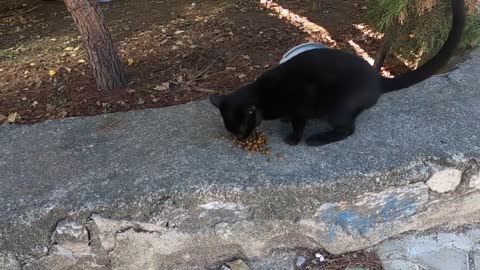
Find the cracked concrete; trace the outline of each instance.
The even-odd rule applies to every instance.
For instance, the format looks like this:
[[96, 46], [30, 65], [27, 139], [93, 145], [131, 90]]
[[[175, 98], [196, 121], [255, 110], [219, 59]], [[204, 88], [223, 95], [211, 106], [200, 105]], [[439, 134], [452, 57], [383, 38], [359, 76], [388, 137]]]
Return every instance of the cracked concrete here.
[[475, 270], [480, 269], [480, 231], [477, 227], [473, 229], [467, 228], [461, 230], [420, 233], [403, 235], [391, 240], [385, 241], [378, 245], [375, 249], [386, 270], [423, 269], [448, 270]]
[[21, 269], [21, 265], [16, 259], [14, 255], [10, 254], [4, 254], [0, 253], [0, 269], [11, 270], [19, 270]]
[[[411, 88], [384, 96], [376, 107], [361, 115], [355, 135], [342, 142], [318, 148], [304, 146], [290, 147], [281, 142], [289, 127], [279, 122], [264, 123], [261, 127], [268, 134], [274, 154], [270, 163], [266, 156], [248, 154], [233, 146], [228, 139], [216, 110], [205, 101], [167, 108], [46, 122], [30, 126], [0, 126], [0, 264], [22, 266], [26, 269], [59, 269], [63, 266], [91, 269], [205, 269], [231, 257], [258, 258], [279, 249], [323, 247], [334, 253], [366, 248], [398, 234], [413, 230], [422, 230], [444, 224], [454, 226], [478, 221], [480, 210], [480, 194], [478, 180], [480, 149], [480, 90], [480, 50], [471, 53], [471, 59], [449, 74], [434, 77]], [[438, 171], [456, 171], [452, 181], [444, 181], [445, 177], [433, 178]], [[122, 123], [106, 130], [105, 123]], [[316, 126], [312, 125], [307, 128], [307, 134]]]
[[[88, 225], [91, 236], [86, 237], [87, 229], [76, 222], [64, 221], [58, 222], [52, 237], [54, 245], [49, 252], [27, 264], [25, 269], [48, 269], [48, 265], [86, 267], [87, 261], [89, 269], [157, 269], [205, 269], [205, 267], [218, 265], [222, 261], [234, 257], [250, 258], [252, 263], [276, 250], [285, 250], [298, 248], [313, 249], [321, 247], [336, 253], [357, 250], [372, 246], [390, 237], [414, 230], [422, 230], [445, 224], [454, 226], [477, 221], [480, 210], [480, 193], [470, 190], [465, 193], [451, 194], [447, 199], [441, 194], [431, 194], [427, 185], [421, 182], [396, 188], [392, 187], [381, 192], [362, 195], [350, 202], [323, 203], [318, 206], [316, 214], [295, 220], [259, 220], [248, 217], [244, 219], [242, 211], [225, 216], [223, 221], [216, 220], [203, 226], [184, 227], [180, 221], [176, 227], [168, 227], [165, 222], [145, 222], [111, 219], [94, 214], [90, 217]], [[182, 220], [192, 221], [207, 209], [217, 213], [210, 213], [214, 219], [226, 209], [233, 211], [245, 208], [230, 204], [220, 204], [215, 201], [188, 210], [180, 211]], [[230, 215], [241, 217], [236, 219]]]

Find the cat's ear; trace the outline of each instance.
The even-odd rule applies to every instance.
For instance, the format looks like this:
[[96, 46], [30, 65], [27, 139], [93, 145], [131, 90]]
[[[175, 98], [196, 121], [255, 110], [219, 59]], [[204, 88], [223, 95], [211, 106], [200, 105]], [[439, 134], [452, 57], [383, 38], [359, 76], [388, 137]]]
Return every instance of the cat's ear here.
[[210, 96], [209, 99], [210, 101], [215, 107], [220, 108], [221, 104], [223, 103], [223, 99], [225, 99], [221, 96], [216, 95], [214, 96]]

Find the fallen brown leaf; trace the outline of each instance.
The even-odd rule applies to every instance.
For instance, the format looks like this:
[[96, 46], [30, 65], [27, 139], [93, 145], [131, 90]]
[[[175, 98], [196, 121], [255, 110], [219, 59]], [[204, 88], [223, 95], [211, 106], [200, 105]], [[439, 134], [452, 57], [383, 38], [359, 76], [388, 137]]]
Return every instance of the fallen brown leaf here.
[[55, 107], [54, 106], [50, 104], [46, 104], [46, 110], [49, 112], [51, 112], [55, 110]]
[[162, 85], [157, 85], [152, 89], [159, 91], [164, 91], [168, 89], [164, 86]]

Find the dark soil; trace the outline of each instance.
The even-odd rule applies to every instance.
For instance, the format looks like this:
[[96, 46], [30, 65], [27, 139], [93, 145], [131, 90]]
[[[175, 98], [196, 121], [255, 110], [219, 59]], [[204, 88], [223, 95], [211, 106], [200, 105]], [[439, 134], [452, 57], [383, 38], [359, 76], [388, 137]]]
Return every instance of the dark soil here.
[[[276, 64], [284, 53], [292, 47], [306, 41], [327, 42], [319, 35], [310, 33], [287, 21], [290, 15], [281, 17], [272, 10], [253, 0], [209, 0], [196, 2], [192, 0], [114, 0], [110, 3], [101, 4], [119, 54], [124, 62], [129, 80], [128, 89], [114, 92], [102, 92], [97, 90], [86, 62], [78, 32], [62, 1], [18, 0], [2, 0], [0, 7], [0, 121], [4, 121], [5, 117], [17, 113], [16, 123], [33, 123], [46, 120], [74, 116], [95, 115], [113, 112], [170, 106], [204, 98], [211, 94], [226, 93], [247, 82], [253, 80], [264, 71]], [[309, 1], [279, 0], [276, 4], [325, 28], [336, 42], [336, 47], [343, 50], [353, 51], [350, 41], [356, 43], [372, 57], [381, 44], [380, 40], [360, 31], [357, 26], [365, 24], [365, 0], [351, 1], [323, 0], [321, 10], [311, 11]], [[386, 60], [386, 65], [393, 74], [405, 72], [408, 68], [398, 59], [391, 57]]]

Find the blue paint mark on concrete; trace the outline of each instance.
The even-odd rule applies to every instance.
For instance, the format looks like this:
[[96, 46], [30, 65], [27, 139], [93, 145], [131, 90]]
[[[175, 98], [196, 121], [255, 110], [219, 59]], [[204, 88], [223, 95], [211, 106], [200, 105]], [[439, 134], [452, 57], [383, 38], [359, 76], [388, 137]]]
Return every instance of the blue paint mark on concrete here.
[[330, 223], [340, 226], [346, 231], [356, 231], [363, 235], [368, 233], [368, 228], [372, 225], [373, 221], [372, 217], [368, 216], [364, 216], [355, 209], [351, 209], [339, 210], [336, 205], [328, 210], [329, 211], [320, 217]]
[[336, 236], [336, 232], [333, 230], [329, 230], [327, 235], [327, 239], [329, 242], [333, 242], [335, 240]]
[[364, 237], [376, 223], [382, 223], [412, 215], [416, 212], [417, 208], [415, 201], [411, 198], [406, 198], [398, 199], [397, 194], [392, 194], [386, 198], [380, 209], [378, 208], [369, 208], [353, 206], [347, 209], [334, 205], [324, 211], [320, 218], [330, 224], [327, 238], [332, 240], [335, 238], [336, 234], [334, 225], [339, 226], [346, 232], [350, 234], [358, 234]]
[[379, 215], [381, 222], [385, 222], [404, 216], [408, 216], [414, 214], [416, 211], [416, 207], [415, 203], [411, 200], [407, 199], [402, 200], [398, 200], [397, 197], [392, 194], [385, 200], [387, 201], [385, 205], [380, 212]]

